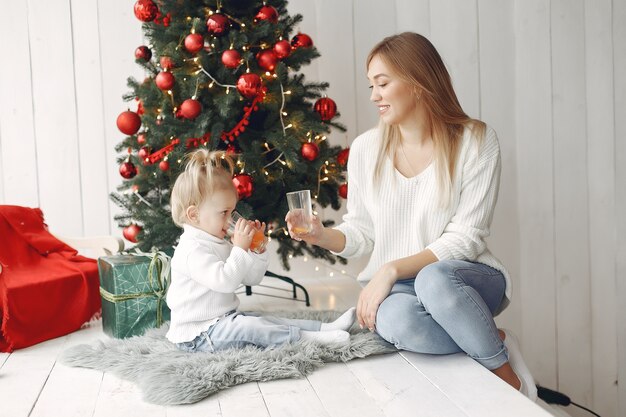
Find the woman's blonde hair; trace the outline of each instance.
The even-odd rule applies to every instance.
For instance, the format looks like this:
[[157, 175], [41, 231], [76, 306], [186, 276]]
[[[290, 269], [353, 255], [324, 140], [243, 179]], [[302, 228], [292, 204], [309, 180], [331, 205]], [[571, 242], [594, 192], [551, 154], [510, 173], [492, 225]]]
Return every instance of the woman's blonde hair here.
[[[434, 146], [434, 158], [440, 202], [444, 207], [448, 205], [453, 191], [452, 181], [455, 172], [457, 155], [464, 129], [469, 126], [473, 132], [473, 136], [482, 141], [486, 128], [483, 122], [469, 117], [463, 110], [454, 91], [450, 76], [440, 55], [428, 39], [416, 33], [404, 32], [384, 39], [371, 50], [365, 63], [368, 70], [373, 57], [378, 57], [387, 65], [399, 79], [410, 85], [416, 99], [423, 103]], [[392, 161], [401, 139], [400, 131], [398, 125], [387, 125], [381, 118], [379, 122], [379, 133], [381, 137], [380, 149], [374, 171], [374, 184], [379, 185], [385, 162], [389, 157]]]
[[232, 181], [232, 177], [234, 170], [234, 164], [232, 160], [225, 152], [219, 151], [211, 152], [205, 149], [200, 149], [186, 155], [187, 163], [184, 171], [176, 179], [171, 195], [171, 205], [172, 217], [175, 224], [181, 227], [188, 222], [187, 215], [187, 209], [191, 206], [198, 206], [216, 191], [230, 190], [237, 195], [236, 189]]

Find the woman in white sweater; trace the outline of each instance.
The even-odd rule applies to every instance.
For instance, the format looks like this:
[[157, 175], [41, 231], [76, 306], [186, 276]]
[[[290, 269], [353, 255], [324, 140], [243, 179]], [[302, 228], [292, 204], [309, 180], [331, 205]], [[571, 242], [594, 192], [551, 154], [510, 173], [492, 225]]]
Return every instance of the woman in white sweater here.
[[[499, 144], [495, 131], [480, 121], [468, 117], [460, 106], [444, 63], [433, 45], [421, 35], [408, 32], [386, 38], [374, 47], [367, 59], [367, 74], [372, 92], [370, 100], [379, 108], [379, 127], [359, 136], [352, 144], [348, 166], [349, 189], [346, 215], [342, 224], [333, 229], [323, 227], [319, 219], [314, 218], [311, 233], [296, 236], [290, 229], [292, 237], [327, 249], [345, 258], [371, 254], [369, 262], [358, 278], [364, 285], [357, 306], [357, 319], [360, 325], [374, 331], [399, 348], [421, 353], [446, 354], [463, 351], [531, 399], [537, 398], [533, 378], [524, 364], [513, 336], [497, 328], [493, 318], [507, 306], [511, 297], [510, 280], [506, 269], [485, 245], [498, 193], [500, 170]], [[291, 226], [289, 213], [286, 221]]]
[[347, 331], [354, 323], [354, 309], [349, 310], [333, 323], [323, 323], [313, 320], [301, 320], [251, 315], [238, 311], [239, 300], [234, 291], [241, 285], [256, 285], [263, 279], [268, 263], [267, 253], [255, 253], [250, 250], [253, 237], [258, 229], [265, 230], [265, 224], [238, 219], [231, 239], [232, 243], [225, 240], [231, 216], [237, 202], [237, 191], [232, 182], [233, 162], [224, 152], [210, 152], [203, 148], [189, 155], [189, 162], [176, 181], [171, 195], [172, 216], [175, 223], [184, 229], [172, 259], [172, 280], [167, 296], [167, 303], [171, 310], [170, 327], [166, 337], [180, 349], [189, 352], [210, 352], [253, 345], [264, 348], [270, 348], [301, 340], [311, 340], [320, 344], [348, 343], [349, 335]]

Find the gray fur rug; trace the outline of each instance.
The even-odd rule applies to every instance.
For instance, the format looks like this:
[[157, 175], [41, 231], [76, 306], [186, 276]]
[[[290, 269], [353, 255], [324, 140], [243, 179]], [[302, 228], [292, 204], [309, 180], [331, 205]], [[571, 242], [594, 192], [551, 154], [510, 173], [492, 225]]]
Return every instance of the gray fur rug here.
[[[350, 344], [346, 346], [323, 346], [307, 341], [301, 341], [271, 350], [264, 350], [252, 347], [227, 350], [215, 353], [187, 353], [180, 351], [166, 339], [167, 324], [160, 328], [150, 330], [144, 335], [121, 340], [109, 338], [90, 344], [76, 345], [64, 351], [61, 356], [61, 362], [69, 366], [95, 369], [112, 373], [123, 379], [134, 382], [141, 390], [145, 401], [161, 405], [194, 403], [216, 392], [238, 384], [255, 381], [266, 381], [278, 379], [304, 377], [328, 362], [343, 362], [372, 355], [395, 352], [395, 347], [370, 331], [360, 331], [356, 325], [351, 330]], [[327, 311], [265, 312], [277, 316], [319, 320], [323, 322], [330, 322], [339, 316], [339, 312]]]

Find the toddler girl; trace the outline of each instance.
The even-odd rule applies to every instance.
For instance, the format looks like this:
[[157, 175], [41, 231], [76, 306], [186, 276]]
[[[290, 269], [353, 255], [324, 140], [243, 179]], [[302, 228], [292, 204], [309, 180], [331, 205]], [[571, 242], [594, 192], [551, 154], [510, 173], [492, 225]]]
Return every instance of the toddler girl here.
[[241, 285], [256, 285], [263, 279], [268, 263], [267, 253], [258, 254], [249, 250], [255, 231], [265, 229], [265, 223], [241, 219], [237, 222], [230, 243], [224, 239], [228, 229], [229, 220], [237, 202], [237, 191], [231, 180], [235, 164], [224, 152], [210, 152], [204, 148], [191, 153], [185, 169], [178, 177], [172, 190], [171, 207], [174, 222], [184, 229], [172, 259], [172, 280], [167, 296], [167, 303], [171, 310], [171, 321], [167, 338], [182, 350], [190, 352], [211, 352], [229, 348], [254, 345], [265, 349], [300, 340], [311, 340], [323, 344], [349, 342], [348, 330], [354, 322], [355, 308], [350, 309], [332, 323], [322, 323], [318, 321], [288, 319], [266, 316], [257, 316], [237, 311], [240, 302], [234, 291]]

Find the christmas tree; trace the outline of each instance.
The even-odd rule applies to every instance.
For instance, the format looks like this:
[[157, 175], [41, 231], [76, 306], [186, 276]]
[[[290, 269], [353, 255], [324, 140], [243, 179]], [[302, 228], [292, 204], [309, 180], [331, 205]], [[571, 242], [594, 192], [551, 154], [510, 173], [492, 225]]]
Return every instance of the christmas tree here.
[[136, 62], [144, 67], [148, 76], [141, 82], [129, 77], [128, 84], [131, 90], [123, 99], [136, 103], [136, 111], [127, 110], [118, 116], [117, 126], [127, 137], [115, 148], [120, 153], [120, 173], [125, 180], [111, 197], [124, 211], [114, 218], [124, 230], [124, 236], [144, 251], [168, 248], [175, 244], [181, 231], [172, 221], [169, 208], [170, 191], [177, 176], [184, 167], [184, 155], [200, 147], [228, 152], [237, 163], [237, 173], [232, 177], [240, 198], [236, 209], [245, 217], [267, 222], [269, 238], [278, 242], [278, 252], [284, 266], [288, 269], [288, 257], [306, 254], [335, 263], [337, 259], [327, 251], [292, 240], [287, 234], [284, 216], [288, 210], [285, 193], [309, 188], [317, 208], [329, 206], [336, 210], [347, 193], [344, 174], [348, 150], [330, 146], [325, 138], [331, 127], [344, 131], [345, 127], [334, 121], [339, 115], [332, 99], [321, 95], [329, 83], [306, 81], [299, 69], [319, 56], [311, 38], [303, 33], [293, 33], [302, 15], [288, 16], [286, 1], [221, 0], [138, 0], [134, 6], [135, 16], [142, 21], [147, 45], [139, 46], [135, 52]]

